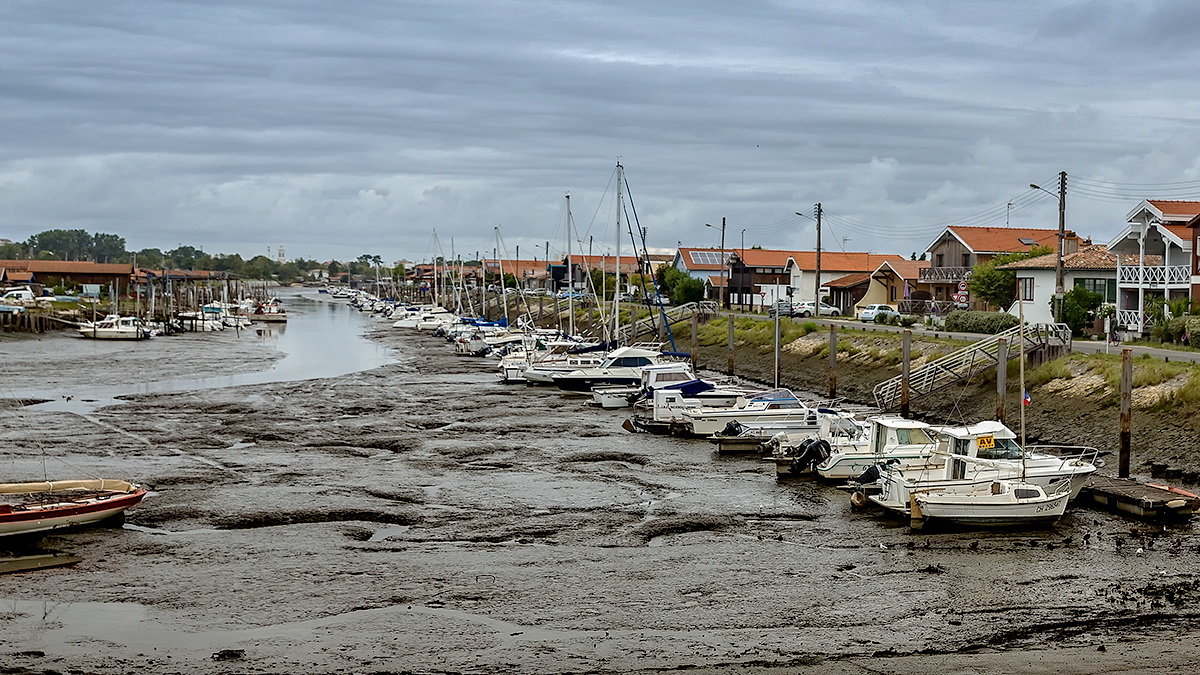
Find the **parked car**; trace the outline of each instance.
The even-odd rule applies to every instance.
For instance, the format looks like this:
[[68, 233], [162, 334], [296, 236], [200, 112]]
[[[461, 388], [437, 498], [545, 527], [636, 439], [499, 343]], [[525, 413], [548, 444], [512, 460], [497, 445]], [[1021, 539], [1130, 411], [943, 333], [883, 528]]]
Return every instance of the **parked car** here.
[[564, 299], [572, 298], [578, 300], [586, 299], [587, 295], [584, 291], [563, 289], [559, 291], [556, 295], [557, 298]]
[[862, 321], [867, 322], [879, 322], [882, 317], [891, 315], [894, 316], [899, 316], [899, 312], [892, 306], [885, 304], [869, 304], [860, 311], [857, 318]]
[[785, 301], [776, 301], [768, 310], [768, 316], [793, 316], [794, 311], [794, 307], [793, 303]]
[[[804, 301], [794, 305], [793, 310], [793, 316], [797, 316], [806, 318], [814, 316], [814, 303], [811, 301]], [[837, 307], [821, 302], [819, 308], [819, 316], [840, 316], [841, 312]]]
[[648, 294], [645, 298], [645, 304], [653, 306], [670, 306], [671, 302], [669, 297], [661, 294]]

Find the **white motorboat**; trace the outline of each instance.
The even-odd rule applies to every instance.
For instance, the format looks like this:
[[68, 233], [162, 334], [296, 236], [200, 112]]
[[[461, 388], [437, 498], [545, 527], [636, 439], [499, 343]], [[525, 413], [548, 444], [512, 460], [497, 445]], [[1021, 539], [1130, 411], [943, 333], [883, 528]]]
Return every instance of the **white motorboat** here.
[[682, 355], [675, 355], [644, 346], [632, 346], [619, 348], [609, 353], [598, 367], [586, 368], [550, 376], [554, 384], [561, 390], [568, 393], [586, 394], [595, 386], [630, 385], [640, 381], [642, 368], [669, 360]]
[[1062, 483], [1057, 492], [1049, 492], [1041, 485], [1020, 480], [1002, 479], [983, 484], [975, 483], [947, 488], [916, 491], [910, 494], [910, 526], [919, 530], [926, 520], [944, 521], [971, 526], [986, 525], [1027, 525], [1056, 522], [1065, 512], [1069, 499], [1068, 483]]
[[[910, 516], [910, 497], [915, 494], [941, 492], [977, 493], [995, 481], [1020, 481], [1040, 486], [1050, 495], [1064, 493], [1073, 500], [1096, 469], [1093, 462], [1099, 451], [1075, 446], [1033, 446], [1023, 450], [1016, 442], [1016, 435], [999, 421], [986, 421], [963, 427], [943, 427], [937, 430], [937, 443], [928, 463], [904, 465], [898, 462], [877, 464], [878, 478], [874, 483], [878, 489], [864, 492], [866, 499], [895, 512]], [[1046, 452], [1051, 449], [1072, 453], [1067, 455], [1053, 455]], [[867, 488], [871, 476], [862, 481]]]
[[93, 339], [137, 340], [149, 339], [153, 333], [150, 328], [142, 319], [135, 317], [124, 317], [116, 315], [109, 315], [98, 321], [81, 324], [77, 330], [82, 337]]
[[785, 389], [774, 389], [740, 397], [732, 407], [718, 408], [703, 408], [683, 411], [683, 424], [691, 435], [705, 437], [721, 432], [733, 421], [745, 426], [753, 425], [766, 429], [774, 427], [777, 431], [785, 429], [798, 432], [814, 432], [818, 430], [818, 423], [821, 411], [804, 403], [790, 391]]
[[779, 477], [788, 477], [815, 474], [827, 480], [845, 480], [857, 477], [879, 462], [894, 460], [906, 465], [914, 463], [928, 464], [936, 443], [934, 438], [935, 428], [926, 423], [891, 415], [870, 417], [866, 422], [848, 418], [826, 417], [822, 419], [817, 433], [799, 437], [792, 434], [774, 438], [769, 442]]
[[690, 364], [686, 362], [672, 362], [646, 366], [642, 368], [640, 381], [636, 385], [624, 386], [609, 386], [593, 387], [591, 404], [606, 409], [613, 409], [631, 406], [636, 398], [648, 392], [671, 385], [677, 385], [684, 382], [697, 381]]

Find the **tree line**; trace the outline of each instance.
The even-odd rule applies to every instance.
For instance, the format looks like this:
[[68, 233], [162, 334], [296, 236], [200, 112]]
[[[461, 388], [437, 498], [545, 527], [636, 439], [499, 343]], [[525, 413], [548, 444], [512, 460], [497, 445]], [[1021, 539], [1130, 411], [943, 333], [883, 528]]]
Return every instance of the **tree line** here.
[[383, 266], [382, 257], [366, 253], [349, 262], [331, 261], [326, 263], [300, 258], [282, 262], [262, 254], [246, 260], [239, 254], [208, 253], [196, 247], [183, 245], [167, 251], [156, 248], [145, 248], [133, 251], [127, 249], [124, 237], [107, 233], [89, 233], [84, 230], [51, 229], [32, 235], [26, 242], [0, 243], [0, 259], [28, 259], [88, 261], [102, 263], [126, 263], [149, 269], [209, 270], [227, 272], [236, 276], [252, 279], [277, 279], [283, 283], [307, 279], [311, 270], [324, 270], [331, 275], [346, 273], [374, 276], [376, 269], [382, 275], [403, 274], [403, 267]]

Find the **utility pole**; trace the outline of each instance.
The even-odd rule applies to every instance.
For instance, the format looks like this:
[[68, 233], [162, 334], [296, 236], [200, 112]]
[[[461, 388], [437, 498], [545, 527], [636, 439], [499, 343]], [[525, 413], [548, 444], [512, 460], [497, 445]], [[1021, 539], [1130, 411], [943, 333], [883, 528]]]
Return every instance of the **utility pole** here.
[[821, 234], [822, 204], [818, 202], [815, 206], [816, 226], [816, 246], [815, 267], [814, 300], [813, 316], [820, 318], [821, 256], [822, 249], [821, 244]]
[[[729, 292], [730, 275], [729, 270], [729, 258], [725, 256], [725, 242], [726, 218], [723, 216], [720, 228], [721, 233], [720, 244], [720, 255], [724, 262], [722, 270], [722, 278], [724, 282], [723, 297], [723, 305], [725, 309], [729, 309], [729, 301], [730, 297]], [[707, 227], [716, 227], [713, 225], [705, 223]]]
[[1062, 322], [1062, 308], [1065, 290], [1064, 273], [1065, 225], [1065, 217], [1067, 173], [1063, 170], [1060, 174], [1059, 188], [1058, 243], [1056, 265], [1056, 280], [1054, 318], [1056, 322]]

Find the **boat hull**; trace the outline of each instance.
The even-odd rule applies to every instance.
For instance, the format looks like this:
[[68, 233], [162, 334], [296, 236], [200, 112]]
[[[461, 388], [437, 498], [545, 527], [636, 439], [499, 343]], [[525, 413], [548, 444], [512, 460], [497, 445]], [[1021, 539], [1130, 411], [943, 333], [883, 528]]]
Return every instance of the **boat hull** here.
[[81, 526], [100, 522], [115, 517], [141, 502], [148, 493], [145, 489], [135, 488], [129, 493], [112, 493], [92, 498], [72, 500], [65, 493], [61, 502], [45, 506], [18, 508], [8, 505], [0, 505], [0, 537], [23, 535]]

